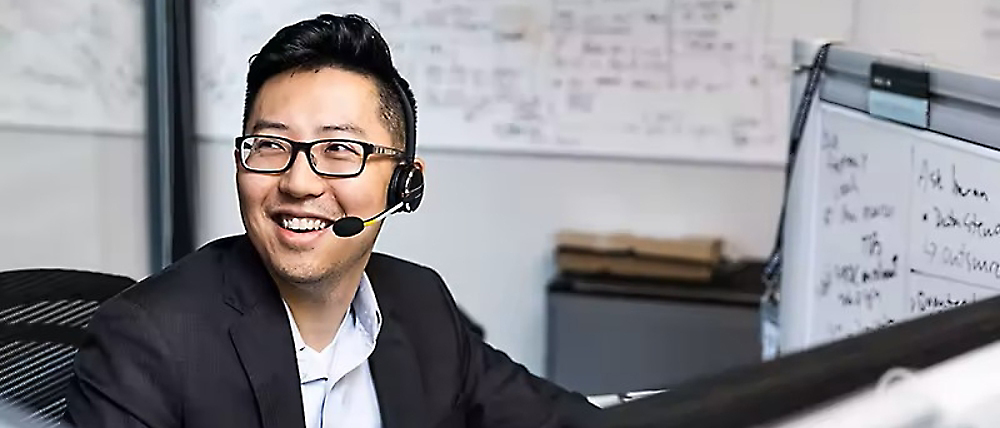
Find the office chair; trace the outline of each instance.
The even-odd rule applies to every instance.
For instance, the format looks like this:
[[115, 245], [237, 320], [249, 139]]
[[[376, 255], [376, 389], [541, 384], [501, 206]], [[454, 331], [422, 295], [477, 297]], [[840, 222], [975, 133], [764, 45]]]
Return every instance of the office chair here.
[[65, 409], [64, 391], [71, 376], [74, 354], [85, 338], [85, 328], [100, 304], [135, 283], [133, 279], [122, 276], [92, 272], [61, 269], [30, 269], [0, 272], [0, 400], [25, 411], [30, 420], [50, 426], [56, 426]]

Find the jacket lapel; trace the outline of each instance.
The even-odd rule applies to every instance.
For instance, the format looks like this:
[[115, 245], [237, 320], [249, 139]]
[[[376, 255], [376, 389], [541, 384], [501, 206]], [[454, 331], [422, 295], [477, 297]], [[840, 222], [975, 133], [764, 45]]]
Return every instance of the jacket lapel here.
[[255, 396], [258, 414], [263, 428], [305, 427], [305, 421], [293, 342], [289, 323], [279, 294], [249, 241], [244, 239], [223, 263], [229, 292], [226, 297], [226, 303], [243, 315], [229, 328], [230, 336]]
[[250, 383], [257, 401], [257, 408], [263, 428], [305, 427], [305, 422], [293, 343], [290, 337], [284, 340], [289, 334], [286, 321], [283, 327], [282, 320], [259, 314], [248, 315], [230, 329], [230, 334]]
[[[244, 235], [236, 244], [234, 250], [223, 261], [227, 288], [226, 303], [243, 315], [230, 327], [230, 335], [257, 400], [257, 408], [263, 428], [305, 427], [297, 365], [291, 333], [280, 295], [249, 240]], [[383, 321], [376, 345], [368, 361], [378, 399], [384, 428], [424, 428], [428, 424], [424, 407], [424, 385], [415, 350], [395, 314], [391, 293], [385, 292], [385, 281], [396, 282], [404, 280], [384, 271], [375, 264], [370, 264], [366, 270], [383, 315]]]
[[370, 364], [372, 376], [379, 402], [384, 428], [412, 428], [425, 427], [427, 423], [422, 399], [424, 395], [423, 382], [414, 349], [398, 323], [392, 316], [386, 316], [376, 346], [370, 358]]
[[414, 347], [396, 314], [395, 306], [397, 302], [393, 298], [392, 287], [402, 284], [405, 279], [399, 277], [373, 257], [369, 261], [366, 272], [383, 316], [382, 326], [374, 349], [369, 359], [369, 363], [379, 403], [384, 428], [422, 428], [428, 425], [424, 396], [424, 382]]

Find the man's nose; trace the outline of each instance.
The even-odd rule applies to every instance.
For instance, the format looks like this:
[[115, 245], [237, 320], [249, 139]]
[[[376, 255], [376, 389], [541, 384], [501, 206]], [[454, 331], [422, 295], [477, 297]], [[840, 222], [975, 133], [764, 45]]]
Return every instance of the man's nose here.
[[308, 154], [304, 152], [299, 152], [293, 160], [290, 168], [282, 174], [279, 184], [279, 189], [284, 193], [296, 198], [300, 198], [317, 197], [323, 194], [325, 187], [324, 179], [315, 173], [312, 169], [309, 164]]

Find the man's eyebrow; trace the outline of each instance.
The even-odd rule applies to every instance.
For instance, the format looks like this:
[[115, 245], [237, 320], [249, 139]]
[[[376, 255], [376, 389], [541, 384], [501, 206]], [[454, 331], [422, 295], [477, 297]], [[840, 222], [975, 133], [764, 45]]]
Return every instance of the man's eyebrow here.
[[320, 128], [320, 132], [326, 133], [333, 132], [346, 132], [358, 135], [358, 136], [365, 137], [366, 134], [363, 128], [355, 124], [351, 123], [340, 123], [338, 124], [332, 124], [324, 125]]
[[252, 129], [253, 133], [263, 130], [276, 130], [287, 131], [289, 127], [283, 123], [261, 119], [256, 121]]

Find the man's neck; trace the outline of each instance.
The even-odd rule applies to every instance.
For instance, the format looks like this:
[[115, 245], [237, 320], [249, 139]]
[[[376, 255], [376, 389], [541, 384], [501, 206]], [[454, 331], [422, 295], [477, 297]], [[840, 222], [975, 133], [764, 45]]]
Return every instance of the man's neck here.
[[360, 284], [362, 272], [345, 274], [336, 280], [326, 284], [303, 287], [291, 284], [283, 284], [278, 280], [278, 287], [281, 295], [287, 304], [297, 325], [301, 336], [306, 345], [317, 351], [321, 351], [334, 340], [336, 333], [349, 309]]

